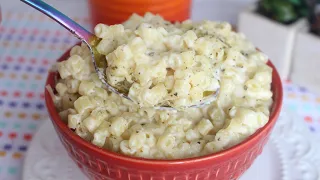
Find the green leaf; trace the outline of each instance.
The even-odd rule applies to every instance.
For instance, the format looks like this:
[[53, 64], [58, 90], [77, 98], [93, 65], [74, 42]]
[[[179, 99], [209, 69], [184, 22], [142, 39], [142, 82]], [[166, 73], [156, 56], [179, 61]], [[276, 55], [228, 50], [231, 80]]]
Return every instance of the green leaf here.
[[297, 6], [302, 4], [303, 2], [302, 1], [304, 0], [287, 0], [290, 2], [295, 5], [297, 5]]
[[259, 3], [261, 3], [261, 7], [267, 12], [270, 12], [272, 8], [272, 4], [271, 0], [263, 0]]
[[273, 14], [275, 19], [280, 22], [287, 23], [293, 21], [295, 21], [298, 17], [297, 13], [296, 13], [292, 4], [289, 3], [291, 2], [285, 1], [278, 1], [274, 4], [273, 5]]
[[299, 14], [301, 17], [305, 17], [309, 15], [309, 12], [307, 8], [303, 8], [305, 9], [298, 9]]

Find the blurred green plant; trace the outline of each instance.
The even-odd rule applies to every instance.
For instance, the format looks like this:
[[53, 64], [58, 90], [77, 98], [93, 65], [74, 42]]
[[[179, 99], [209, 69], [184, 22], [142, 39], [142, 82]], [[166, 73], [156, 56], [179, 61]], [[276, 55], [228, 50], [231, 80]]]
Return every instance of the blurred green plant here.
[[258, 7], [257, 11], [261, 14], [277, 21], [284, 24], [290, 24], [296, 21], [302, 17], [306, 17], [309, 16], [309, 11], [310, 9], [307, 0], [260, 0], [258, 4]]

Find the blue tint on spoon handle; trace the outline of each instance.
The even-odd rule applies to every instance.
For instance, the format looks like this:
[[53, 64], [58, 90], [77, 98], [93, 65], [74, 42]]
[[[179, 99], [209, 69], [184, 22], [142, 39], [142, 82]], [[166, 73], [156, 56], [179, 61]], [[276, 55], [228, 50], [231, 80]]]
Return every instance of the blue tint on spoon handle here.
[[35, 8], [45, 14], [49, 17], [54, 20], [67, 29], [78, 38], [83, 41], [84, 40], [88, 42], [89, 42], [90, 38], [95, 36], [93, 34], [85, 29], [77, 23], [68, 17], [51, 6], [40, 0], [20, 0], [23, 2]]

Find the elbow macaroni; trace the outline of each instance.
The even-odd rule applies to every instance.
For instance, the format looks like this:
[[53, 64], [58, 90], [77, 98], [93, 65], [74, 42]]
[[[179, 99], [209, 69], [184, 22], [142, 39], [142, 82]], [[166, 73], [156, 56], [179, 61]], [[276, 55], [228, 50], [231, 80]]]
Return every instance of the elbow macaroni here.
[[[150, 22], [141, 22], [136, 29], [125, 29], [127, 37], [122, 38], [122, 44], [116, 47], [114, 42], [119, 40], [119, 36], [114, 35], [113, 29], [118, 29], [117, 33], [122, 33], [124, 25], [118, 25], [108, 26], [100, 24], [96, 26], [95, 31], [97, 37], [102, 38], [97, 47], [100, 53], [106, 56], [106, 60], [108, 64], [106, 71], [107, 80], [111, 85], [128, 92], [129, 97], [133, 100], [139, 103], [140, 107], [152, 107], [162, 105], [172, 106], [179, 108], [199, 103], [203, 97], [208, 96], [219, 89], [218, 79], [214, 74], [214, 63], [216, 60], [213, 54], [213, 50], [217, 48], [211, 40], [218, 37], [210, 37], [200, 33], [190, 30], [186, 32], [181, 31], [178, 27], [171, 25], [160, 27], [151, 21], [164, 21], [160, 18], [150, 18]], [[192, 93], [189, 90], [194, 86]], [[224, 48], [222, 44], [220, 48]]]
[[[52, 89], [48, 89], [53, 98], [62, 120], [82, 138], [100, 147], [116, 152], [132, 156], [155, 159], [174, 159], [200, 156], [220, 151], [239, 143], [265, 125], [268, 121], [272, 99], [271, 85], [272, 77], [272, 69], [266, 65], [267, 57], [256, 49], [243, 35], [233, 32], [229, 24], [209, 21], [194, 23], [189, 20], [181, 23], [171, 24], [160, 17], [148, 13], [143, 17], [134, 15], [122, 25], [107, 26], [103, 24], [98, 24], [93, 31], [101, 40], [97, 47], [98, 52], [106, 56], [108, 66], [106, 73], [111, 84], [128, 91], [130, 97], [139, 103], [138, 105], [104, 89], [90, 62], [90, 52], [85, 45], [75, 46], [70, 53], [70, 57], [65, 61], [58, 63], [58, 71], [61, 78], [55, 86], [56, 95]], [[195, 108], [184, 109], [177, 111], [156, 110], [152, 106], [162, 105], [185, 106], [199, 101], [219, 88], [220, 92], [216, 100], [209, 105], [199, 109]]]

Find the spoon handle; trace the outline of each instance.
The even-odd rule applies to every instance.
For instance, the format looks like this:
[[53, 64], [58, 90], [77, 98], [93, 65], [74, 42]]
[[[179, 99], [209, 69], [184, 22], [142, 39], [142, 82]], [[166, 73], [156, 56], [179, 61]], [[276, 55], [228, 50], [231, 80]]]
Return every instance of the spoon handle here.
[[78, 38], [83, 41], [83, 40], [88, 41], [94, 36], [91, 32], [88, 31], [80, 25], [62, 13], [46, 3], [40, 0], [20, 0], [23, 2], [40, 11], [46, 15], [60, 24], [68, 30]]

